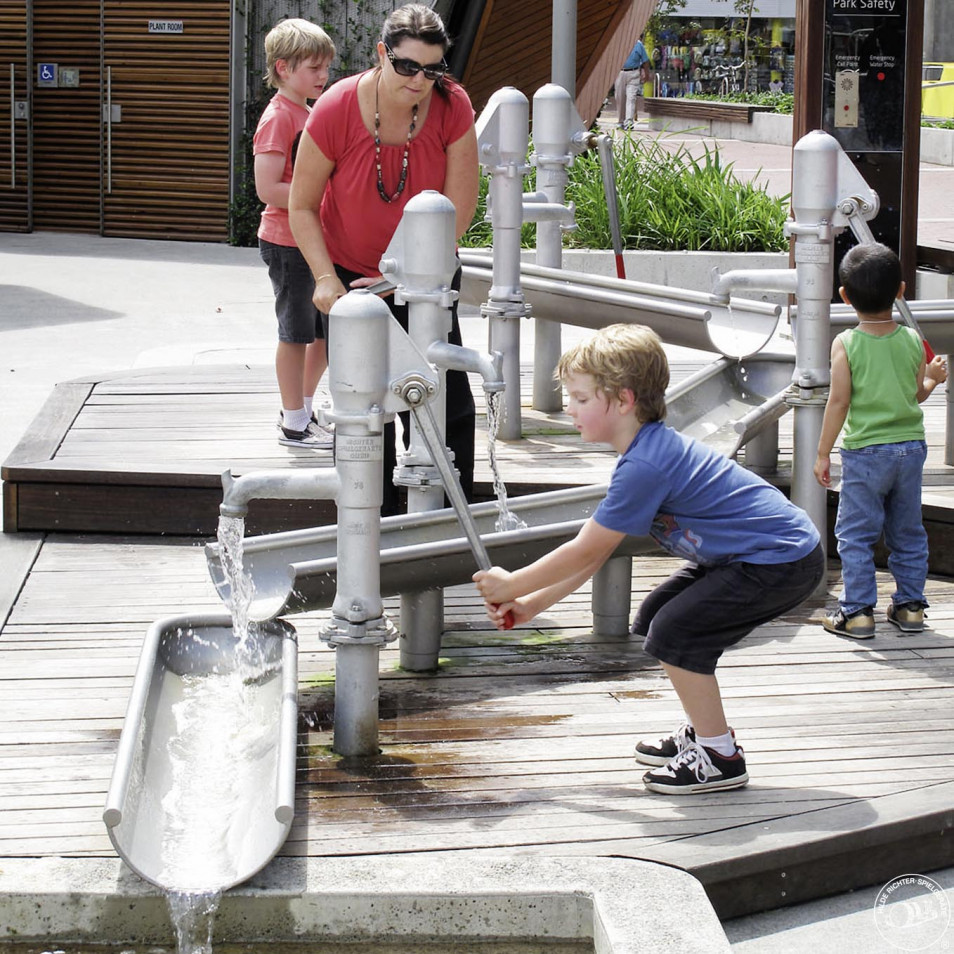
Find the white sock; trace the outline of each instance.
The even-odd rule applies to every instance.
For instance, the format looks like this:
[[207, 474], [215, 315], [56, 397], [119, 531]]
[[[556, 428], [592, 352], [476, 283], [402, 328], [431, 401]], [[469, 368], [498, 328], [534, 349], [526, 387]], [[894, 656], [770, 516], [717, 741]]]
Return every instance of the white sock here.
[[314, 395], [307, 395], [303, 397], [304, 404], [304, 408], [310, 418], [313, 412]]
[[724, 734], [714, 737], [703, 737], [697, 734], [696, 739], [697, 743], [715, 751], [719, 754], [729, 758], [734, 755], [736, 751], [736, 744], [734, 736], [731, 729]]
[[283, 426], [287, 429], [297, 431], [304, 431], [309, 423], [310, 417], [310, 413], [303, 407], [297, 410], [283, 409]]

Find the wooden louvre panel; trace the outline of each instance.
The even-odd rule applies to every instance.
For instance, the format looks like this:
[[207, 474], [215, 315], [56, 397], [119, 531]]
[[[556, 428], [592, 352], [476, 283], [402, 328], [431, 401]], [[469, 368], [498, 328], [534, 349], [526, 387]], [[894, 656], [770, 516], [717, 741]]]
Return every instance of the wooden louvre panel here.
[[104, 234], [121, 237], [166, 238], [221, 242], [227, 240], [229, 189], [230, 6], [228, 0], [201, 2], [123, 2], [105, 0], [104, 47], [113, 107], [121, 107], [121, 121], [113, 123], [108, 160]]
[[[73, 0], [68, 5], [56, 0], [33, 0], [33, 170], [33, 225], [35, 229], [98, 233], [100, 228], [100, 0]], [[55, 64], [58, 70], [78, 70], [79, 84], [76, 88], [39, 86], [36, 73], [41, 64]]]
[[28, 80], [26, 0], [0, 0], [0, 231], [27, 231], [29, 226], [28, 191], [28, 122], [24, 119], [14, 121], [13, 114], [16, 102], [26, 103], [28, 98]]
[[[494, 91], [504, 86], [515, 86], [531, 101], [535, 92], [552, 79], [552, 0], [491, 0], [487, 4], [463, 79], [476, 110], [480, 111]], [[592, 72], [601, 52], [610, 41], [615, 30], [632, 4], [632, 0], [579, 0], [577, 10], [577, 44], [576, 59], [577, 93], [582, 83]], [[584, 123], [592, 122], [596, 114], [595, 109], [591, 115], [582, 115]], [[620, 64], [616, 64], [609, 71], [615, 79]], [[635, 40], [633, 36], [628, 42], [627, 53]], [[514, 41], [515, 36], [521, 38], [518, 46]], [[597, 106], [602, 103], [604, 89]]]

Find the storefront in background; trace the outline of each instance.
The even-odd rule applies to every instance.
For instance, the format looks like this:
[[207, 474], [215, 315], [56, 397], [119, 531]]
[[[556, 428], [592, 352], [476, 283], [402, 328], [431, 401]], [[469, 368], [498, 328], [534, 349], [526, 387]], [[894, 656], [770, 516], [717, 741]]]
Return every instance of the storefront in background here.
[[745, 90], [794, 92], [795, 44], [795, 0], [757, 0], [748, 31], [748, 70], [745, 55], [745, 17], [738, 16], [734, 0], [687, 0], [686, 5], [657, 36], [647, 36], [647, 48], [653, 60], [656, 72], [657, 96], [681, 96], [690, 93], [730, 93]]

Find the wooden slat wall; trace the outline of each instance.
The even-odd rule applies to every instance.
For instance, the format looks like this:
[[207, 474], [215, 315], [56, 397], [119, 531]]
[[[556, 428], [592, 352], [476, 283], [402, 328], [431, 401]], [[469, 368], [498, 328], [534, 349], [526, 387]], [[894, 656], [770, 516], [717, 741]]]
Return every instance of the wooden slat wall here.
[[[229, 168], [229, 96], [230, 8], [228, 0], [123, 2], [105, 0], [105, 63], [111, 68], [113, 104], [122, 104], [122, 122], [112, 128], [112, 191], [105, 199], [105, 235], [125, 237], [180, 238], [223, 242], [227, 237]], [[148, 20], [182, 20], [183, 34], [149, 34]]]
[[33, 0], [34, 64], [47, 62], [80, 70], [79, 88], [36, 88], [34, 76], [34, 182], [33, 189], [34, 225], [35, 229], [98, 233], [100, 228], [100, 0], [77, 0], [65, 5], [59, 0]]
[[[13, 67], [13, 93], [16, 100], [26, 101], [28, 93], [26, 0], [0, 0], [0, 231], [26, 231], [29, 227], [28, 200], [28, 160], [27, 121], [14, 122], [11, 117], [11, 63]], [[16, 136], [15, 143], [11, 144], [11, 123]]]
[[[606, 94], [613, 86], [620, 68], [646, 24], [655, 5], [655, 0], [633, 0], [628, 4], [621, 4], [616, 18], [599, 38], [594, 38], [593, 52], [578, 80], [577, 99], [577, 109], [587, 126], [596, 118]], [[581, 21], [580, 29], [585, 25]]]
[[[551, 79], [552, 0], [489, 0], [462, 80], [479, 113], [493, 92], [503, 86], [515, 86], [532, 101], [533, 93]], [[622, 63], [652, 10], [654, 0], [625, 0], [618, 2], [603, 0], [579, 0], [577, 12], [577, 108], [585, 125], [592, 123]]]

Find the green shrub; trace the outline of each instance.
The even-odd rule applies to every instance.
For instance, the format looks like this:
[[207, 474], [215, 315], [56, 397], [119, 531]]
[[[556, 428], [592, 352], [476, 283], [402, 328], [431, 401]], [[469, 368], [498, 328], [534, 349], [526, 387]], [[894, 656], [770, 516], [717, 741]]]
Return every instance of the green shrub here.
[[[706, 147], [703, 157], [693, 157], [685, 145], [670, 146], [663, 135], [657, 138], [625, 137], [613, 143], [623, 249], [745, 252], [780, 251], [789, 248], [783, 227], [788, 216], [789, 196], [769, 196], [765, 186], [737, 179], [730, 163], [724, 164], [717, 149]], [[577, 229], [564, 234], [565, 247], [605, 249], [613, 247], [599, 161], [595, 151], [579, 157], [570, 169], [566, 197], [575, 204]], [[493, 244], [490, 224], [483, 222], [487, 181], [482, 180], [481, 198], [473, 224], [460, 243], [464, 247], [485, 247]], [[533, 225], [524, 225], [522, 245], [533, 246]]]
[[772, 112], [789, 115], [794, 112], [794, 95], [789, 93], [762, 91], [760, 92], [738, 92], [725, 94], [709, 93], [695, 93], [686, 95], [685, 99], [726, 102], [743, 103], [751, 105], [772, 107]]

